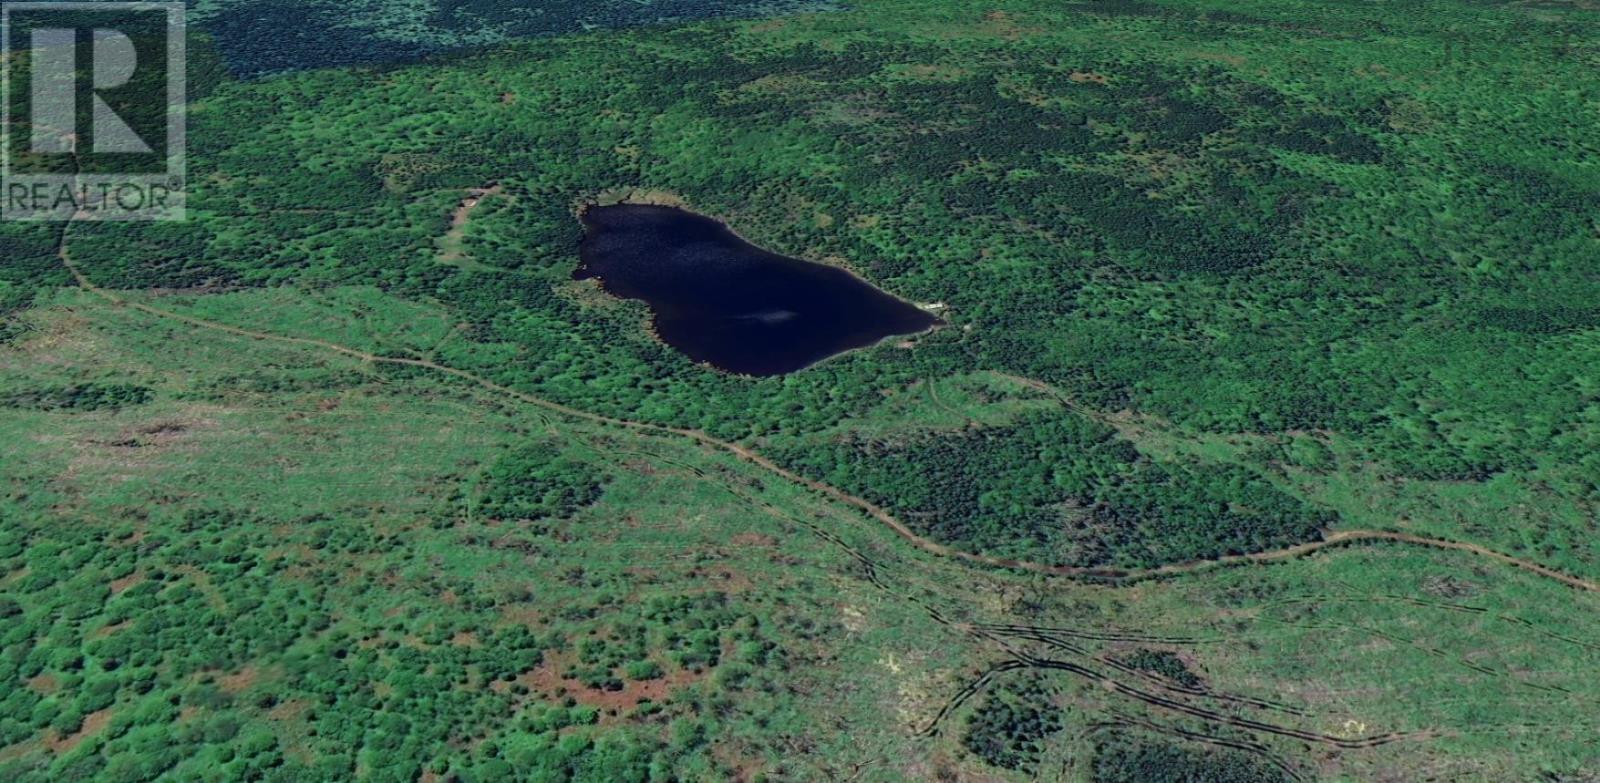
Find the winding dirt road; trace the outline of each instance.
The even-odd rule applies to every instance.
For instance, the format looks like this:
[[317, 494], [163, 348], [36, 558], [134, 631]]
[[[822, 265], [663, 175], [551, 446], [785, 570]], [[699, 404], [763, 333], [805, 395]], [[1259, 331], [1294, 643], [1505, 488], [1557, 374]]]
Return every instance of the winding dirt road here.
[[[1286, 560], [1306, 556], [1328, 548], [1365, 542], [1389, 541], [1468, 553], [1489, 559], [1590, 592], [1600, 592], [1600, 583], [1568, 575], [1531, 561], [1501, 553], [1479, 545], [1398, 532], [1374, 530], [1350, 530], [1335, 532], [1324, 539], [1276, 550], [1134, 570], [1056, 565], [989, 556], [958, 550], [919, 535], [884, 508], [831, 485], [795, 473], [744, 446], [712, 437], [703, 431], [619, 419], [576, 409], [510, 388], [473, 373], [427, 360], [384, 356], [313, 338], [287, 336], [251, 330], [185, 315], [124, 298], [93, 283], [72, 260], [67, 246], [71, 223], [64, 224], [58, 248], [58, 257], [80, 287], [114, 304], [181, 323], [255, 340], [313, 347], [375, 364], [390, 364], [424, 368], [467, 381], [534, 406], [569, 417], [637, 431], [680, 436], [729, 453], [746, 462], [864, 512], [919, 549], [938, 556], [982, 565], [1053, 575], [1114, 581], [1133, 581], [1183, 575], [1221, 567]], [[1006, 375], [1013, 380], [1061, 398], [1055, 390], [1041, 381]]]

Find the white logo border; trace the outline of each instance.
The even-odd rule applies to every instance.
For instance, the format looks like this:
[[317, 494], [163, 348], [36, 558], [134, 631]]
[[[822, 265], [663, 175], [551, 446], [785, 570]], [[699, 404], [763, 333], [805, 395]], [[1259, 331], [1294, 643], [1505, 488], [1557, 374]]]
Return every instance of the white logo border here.
[[[185, 220], [187, 110], [186, 3], [182, 0], [108, 0], [104, 2], [58, 2], [46, 1], [16, 2], [5, 0], [0, 3], [0, 179], [11, 180], [12, 119], [11, 38], [10, 19], [12, 12], [42, 11], [67, 11], [109, 12], [114, 11], [165, 12], [167, 21], [167, 82], [166, 171], [157, 175], [119, 175], [133, 179], [162, 179], [167, 184], [177, 183], [178, 206], [158, 217], [131, 214], [100, 219], [147, 220]], [[81, 212], [65, 217], [35, 214], [6, 216], [7, 197], [0, 191], [0, 220], [63, 220], [86, 219]], [[30, 175], [37, 181], [51, 181], [61, 184], [86, 184], [83, 174], [68, 175]]]

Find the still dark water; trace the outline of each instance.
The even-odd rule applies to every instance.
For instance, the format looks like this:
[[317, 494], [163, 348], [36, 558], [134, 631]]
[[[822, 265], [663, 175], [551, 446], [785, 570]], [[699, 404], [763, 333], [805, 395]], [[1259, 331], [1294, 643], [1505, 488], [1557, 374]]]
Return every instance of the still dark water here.
[[581, 264], [573, 275], [575, 279], [599, 278], [606, 292], [622, 298], [643, 300], [653, 310], [656, 335], [690, 358], [730, 372], [763, 377], [796, 371], [835, 354], [873, 344], [888, 336], [918, 333], [941, 323], [935, 316], [878, 289], [842, 269], [775, 254], [752, 245], [715, 220], [677, 208], [651, 205], [590, 206], [581, 217], [586, 233], [580, 248]]

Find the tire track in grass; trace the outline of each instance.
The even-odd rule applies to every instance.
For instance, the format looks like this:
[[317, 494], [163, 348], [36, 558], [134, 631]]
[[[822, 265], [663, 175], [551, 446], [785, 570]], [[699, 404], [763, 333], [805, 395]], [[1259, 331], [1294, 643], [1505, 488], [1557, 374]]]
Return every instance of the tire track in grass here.
[[1600, 650], [1600, 644], [1553, 631], [1525, 618], [1476, 606], [1418, 599], [1410, 596], [1387, 594], [1365, 594], [1353, 586], [1338, 581], [1348, 591], [1350, 595], [1312, 594], [1280, 598], [1258, 605], [1259, 609], [1267, 609], [1297, 605], [1308, 605], [1342, 603], [1399, 603], [1418, 607], [1465, 614], [1473, 614], [1517, 625], [1545, 637], [1591, 650]]
[[[1211, 699], [1245, 707], [1285, 713], [1297, 717], [1311, 717], [1303, 710], [1274, 702], [1198, 689], [1190, 689], [1154, 680], [1128, 666], [1109, 660], [1059, 636], [1077, 637], [1086, 641], [1139, 641], [1186, 644], [1222, 641], [1189, 637], [1155, 636], [1116, 632], [1089, 632], [1063, 628], [1040, 628], [1036, 626], [955, 622], [925, 599], [896, 590], [885, 582], [880, 573], [886, 567], [829, 531], [793, 515], [760, 498], [752, 497], [724, 482], [719, 482], [733, 495], [779, 518], [804, 527], [844, 551], [865, 569], [864, 579], [891, 597], [915, 605], [936, 623], [958, 631], [977, 641], [996, 645], [1008, 656], [954, 693], [917, 735], [926, 737], [937, 736], [942, 721], [1004, 672], [1025, 668], [1062, 669], [1085, 676], [1119, 694], [1157, 708], [1171, 710], [1214, 723], [1229, 723], [1228, 715], [1171, 698], [1157, 696], [1106, 674], [1078, 664], [1051, 661], [1051, 665], [1014, 645], [1015, 641], [1042, 642], [1059, 652], [1081, 655], [1120, 672], [1149, 682], [1180, 697]], [[1354, 741], [1389, 741], [1430, 738], [1433, 732], [1379, 735], [1350, 740], [1253, 720], [1247, 730], [1295, 737], [1308, 742], [1331, 744]]]
[[1217, 692], [1206, 688], [1186, 686], [1159, 678], [1116, 660], [1113, 656], [1102, 654], [1096, 655], [1080, 646], [1061, 639], [1051, 634], [1023, 629], [998, 632], [1011, 637], [1036, 641], [1054, 650], [1092, 658], [1099, 663], [1123, 674], [1149, 681], [1168, 691], [1194, 697], [1212, 699], [1272, 711], [1281, 712], [1301, 717], [1307, 717], [1308, 713], [1296, 707], [1268, 700]]
[[1119, 714], [1113, 714], [1117, 722], [1105, 724], [1101, 726], [1138, 727], [1146, 730], [1195, 742], [1230, 749], [1257, 757], [1283, 772], [1289, 780], [1298, 783], [1306, 779], [1295, 767], [1264, 744], [1252, 741], [1225, 738], [1187, 730], [1180, 727], [1161, 724], [1144, 718]]

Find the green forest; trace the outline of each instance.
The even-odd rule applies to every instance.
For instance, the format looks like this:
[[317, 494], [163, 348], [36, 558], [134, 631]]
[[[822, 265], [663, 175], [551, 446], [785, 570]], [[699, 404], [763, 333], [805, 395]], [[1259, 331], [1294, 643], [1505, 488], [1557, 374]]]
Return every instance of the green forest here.
[[[884, 5], [775, 25], [696, 24], [540, 41], [372, 75], [340, 68], [219, 87], [192, 108], [193, 221], [183, 224], [74, 226], [73, 255], [98, 284], [119, 289], [367, 285], [446, 308], [468, 328], [440, 350], [452, 365], [598, 413], [699, 429], [738, 441], [818, 431], [844, 418], [870, 416], [886, 385], [983, 371], [1037, 379], [1089, 409], [1155, 417], [1185, 431], [1277, 439], [1305, 434], [1387, 481], [1514, 484], [1592, 510], [1597, 490], [1592, 398], [1594, 217], [1593, 126], [1572, 123], [1594, 91], [1581, 34], [1592, 14], [1551, 12], [1537, 40], [1447, 5], [1430, 6], [1428, 24], [1397, 11], [1380, 19], [1344, 14], [1297, 21], [1292, 4], [1266, 16], [1111, 2], [1043, 12]], [[579, 203], [632, 193], [670, 194], [775, 250], [846, 263], [896, 295], [945, 305], [951, 327], [918, 340], [915, 349], [861, 351], [791, 377], [753, 381], [704, 372], [648, 338], [636, 309], [597, 303], [568, 284]], [[15, 288], [62, 283], [49, 230], [6, 227], [18, 260], [5, 271]], [[467, 188], [499, 188], [463, 231], [464, 263], [441, 263], [437, 243]], [[1498, 540], [1519, 552], [1565, 546], [1573, 529]], [[871, 36], [852, 35], [864, 13], [891, 19]], [[1378, 24], [1394, 42], [1377, 51], [1359, 33]], [[1506, 72], [1537, 81], [1515, 91], [1499, 83]], [[1240, 54], [1198, 56], [1224, 41]], [[1593, 550], [1571, 554], [1592, 572]], [[929, 41], [924, 29], [960, 30]]]
[[[1599, 773], [1592, 677], [1600, 658], [1600, 371], [1600, 11], [1584, 2], [1197, 0], [516, 3], [484, 0], [199, 0], [190, 4], [187, 221], [0, 223], [0, 773], [18, 781], [975, 780], [1143, 781], [1588, 780]], [[942, 318], [939, 329], [846, 353], [790, 375], [752, 379], [697, 365], [652, 337], [648, 308], [572, 278], [586, 204], [666, 203], [711, 216], [771, 252], [843, 267]]]
[[960, 437], [942, 436], [899, 445], [878, 439], [842, 443], [826, 451], [810, 445], [770, 452], [829, 482], [903, 511], [922, 533], [972, 549], [1078, 566], [1110, 565], [1136, 568], [1272, 549], [1317, 538], [1332, 516], [1276, 489], [1266, 478], [1245, 468], [1201, 464], [1164, 466], [1149, 459], [1111, 429], [1070, 412], [1029, 416], [1009, 425], [976, 429]]

